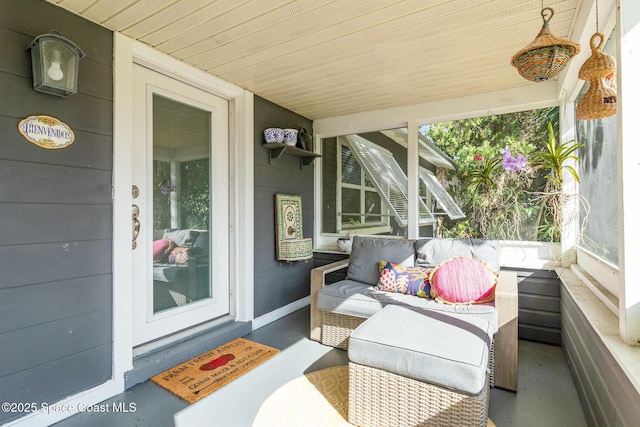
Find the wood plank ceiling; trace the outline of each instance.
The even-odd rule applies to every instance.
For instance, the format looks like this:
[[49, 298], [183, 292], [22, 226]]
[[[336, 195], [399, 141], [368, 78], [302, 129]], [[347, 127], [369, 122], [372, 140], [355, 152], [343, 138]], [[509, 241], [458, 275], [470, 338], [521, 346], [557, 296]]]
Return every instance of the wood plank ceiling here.
[[[533, 40], [542, 26], [542, 0], [47, 0], [94, 22], [138, 40], [185, 62], [247, 89], [262, 97], [312, 119], [316, 119], [428, 102], [532, 84], [523, 79], [510, 64], [511, 56]], [[563, 38], [571, 38], [581, 0], [546, 0], [543, 5], [554, 8], [555, 14], [550, 23], [553, 34]]]

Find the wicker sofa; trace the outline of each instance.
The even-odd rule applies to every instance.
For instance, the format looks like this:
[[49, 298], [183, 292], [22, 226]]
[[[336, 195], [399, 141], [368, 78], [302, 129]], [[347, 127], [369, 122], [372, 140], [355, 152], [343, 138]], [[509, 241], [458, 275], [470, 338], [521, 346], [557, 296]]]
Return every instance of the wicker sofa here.
[[[500, 270], [498, 242], [494, 240], [476, 239], [430, 239], [408, 240], [355, 236], [350, 258], [313, 269], [311, 273], [311, 305], [310, 338], [326, 345], [346, 349], [350, 333], [368, 318], [389, 304], [397, 304], [427, 310], [455, 313], [483, 318], [491, 323], [494, 335], [491, 366], [492, 372], [492, 382], [496, 387], [517, 391], [518, 331], [518, 303], [517, 280], [515, 272]], [[453, 305], [441, 304], [432, 299], [374, 290], [377, 281], [379, 260], [384, 260], [400, 264], [427, 267], [434, 267], [448, 259], [461, 256], [483, 259], [499, 273], [494, 302], [474, 305]], [[346, 279], [330, 284], [325, 282], [327, 274], [346, 268], [348, 273]]]

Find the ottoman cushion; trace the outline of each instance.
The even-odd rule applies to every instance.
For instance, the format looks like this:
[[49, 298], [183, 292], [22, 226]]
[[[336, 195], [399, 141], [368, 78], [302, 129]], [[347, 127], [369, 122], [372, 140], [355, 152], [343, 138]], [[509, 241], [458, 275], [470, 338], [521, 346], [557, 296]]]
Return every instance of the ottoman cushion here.
[[348, 355], [351, 362], [380, 369], [407, 377], [475, 395], [481, 394], [485, 385], [491, 341], [489, 322], [479, 318], [432, 311], [422, 311], [394, 305], [390, 305], [374, 315], [353, 331], [349, 339]]

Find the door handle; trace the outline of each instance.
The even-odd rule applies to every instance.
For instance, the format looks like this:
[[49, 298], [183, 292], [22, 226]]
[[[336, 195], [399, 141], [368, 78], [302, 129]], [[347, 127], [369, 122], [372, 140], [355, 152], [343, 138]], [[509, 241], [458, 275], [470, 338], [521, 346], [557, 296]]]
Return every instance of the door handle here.
[[136, 204], [132, 204], [132, 222], [133, 232], [132, 245], [132, 249], [136, 249], [137, 245], [137, 238], [139, 234], [140, 230], [140, 222], [138, 218], [139, 214], [139, 208]]

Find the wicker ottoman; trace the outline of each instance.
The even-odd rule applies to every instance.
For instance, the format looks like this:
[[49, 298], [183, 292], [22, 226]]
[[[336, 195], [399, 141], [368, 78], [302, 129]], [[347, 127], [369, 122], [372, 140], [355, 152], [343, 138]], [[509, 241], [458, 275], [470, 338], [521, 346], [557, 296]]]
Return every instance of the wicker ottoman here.
[[488, 367], [489, 353], [491, 343], [489, 322], [482, 319], [458, 316], [429, 311], [420, 311], [405, 307], [390, 305], [368, 319], [351, 334], [348, 347], [349, 365], [349, 422], [360, 427], [401, 426], [487, 426], [489, 401]]

